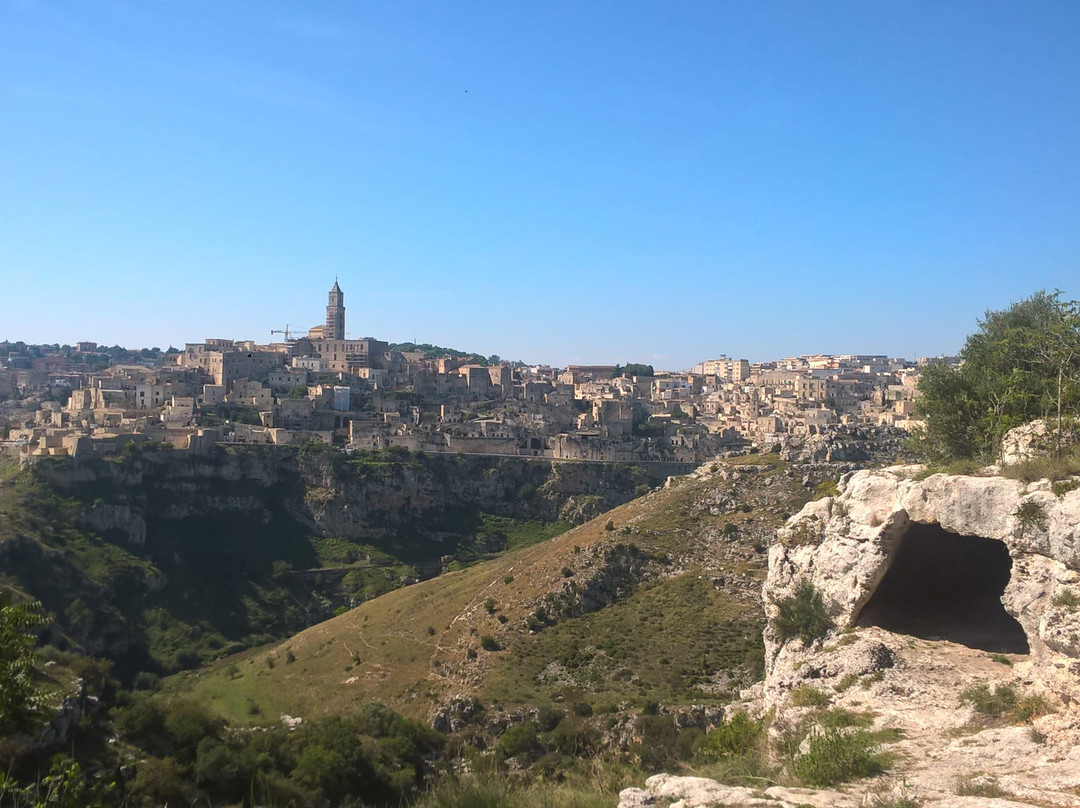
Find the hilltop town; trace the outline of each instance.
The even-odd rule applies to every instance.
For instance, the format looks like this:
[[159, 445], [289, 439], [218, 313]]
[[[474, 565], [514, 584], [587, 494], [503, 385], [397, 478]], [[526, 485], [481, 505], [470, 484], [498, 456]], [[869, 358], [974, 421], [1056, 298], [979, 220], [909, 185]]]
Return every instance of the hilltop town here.
[[216, 443], [290, 444], [316, 440], [352, 450], [387, 449], [625, 462], [656, 461], [701, 462], [725, 452], [784, 448], [821, 434], [853, 434], [866, 438], [894, 437], [915, 425], [914, 399], [922, 361], [863, 355], [807, 355], [760, 363], [723, 357], [702, 361], [688, 371], [655, 371], [650, 365], [532, 366], [424, 346], [396, 345], [374, 338], [346, 338], [344, 294], [336, 280], [329, 294], [324, 323], [299, 336], [285, 327], [279, 341], [209, 339], [177, 349], [129, 351], [82, 342], [74, 346], [30, 346], [11, 342], [0, 356], [0, 433], [3, 453], [26, 464], [47, 456], [79, 457], [120, 453], [133, 442], [155, 441], [179, 449], [202, 451]]

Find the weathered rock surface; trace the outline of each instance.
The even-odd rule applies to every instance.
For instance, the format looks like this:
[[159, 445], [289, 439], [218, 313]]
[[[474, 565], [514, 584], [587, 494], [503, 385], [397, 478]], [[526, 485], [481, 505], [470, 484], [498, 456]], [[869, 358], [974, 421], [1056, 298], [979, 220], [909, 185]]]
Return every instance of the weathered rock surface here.
[[[1049, 482], [1029, 484], [997, 476], [933, 476], [917, 481], [912, 467], [850, 473], [840, 480], [838, 496], [811, 502], [784, 527], [770, 551], [769, 571], [763, 593], [768, 621], [766, 671], [762, 707], [774, 709], [773, 736], [795, 726], [816, 708], [792, 705], [791, 692], [811, 688], [827, 705], [873, 715], [873, 730], [893, 730], [896, 741], [888, 746], [896, 763], [888, 774], [850, 787], [865, 797], [889, 788], [936, 805], [1080, 805], [1080, 599], [1080, 489], [1055, 495]], [[798, 637], [785, 640], [777, 629], [778, 601], [792, 594], [801, 581], [811, 581], [836, 629], [807, 647]], [[1025, 716], [980, 714], [960, 695], [968, 687], [1010, 688], [1020, 702], [1036, 706]], [[990, 653], [1010, 615], [1023, 633], [1023, 653]], [[914, 552], [924, 554], [899, 585], [900, 570]], [[998, 587], [972, 585], [972, 576], [1001, 577]], [[967, 556], [934, 555], [944, 547], [962, 545]], [[877, 591], [893, 589], [908, 599], [876, 600]], [[996, 554], [1002, 559], [997, 567], [985, 562]]]
[[619, 808], [650, 808], [655, 805], [670, 808], [710, 808], [714, 806], [759, 806], [773, 808], [796, 808], [800, 806], [812, 806], [816, 808], [855, 808], [863, 803], [861, 797], [834, 791], [774, 786], [763, 790], [723, 785], [711, 779], [688, 776], [677, 776], [664, 773], [648, 777], [644, 789], [628, 788], [620, 792]]
[[[811, 502], [787, 524], [770, 550], [769, 574], [764, 589], [766, 612], [775, 618], [777, 600], [791, 593], [799, 581], [807, 578], [823, 596], [828, 613], [840, 629], [854, 625], [890, 567], [912, 525], [937, 525], [948, 533], [1003, 542], [1013, 564], [1002, 598], [1005, 609], [1020, 623], [1036, 657], [1047, 661], [1057, 653], [1075, 657], [1080, 646], [1080, 625], [1071, 610], [1054, 607], [1080, 595], [1080, 489], [1055, 497], [1048, 482], [1029, 485], [1007, 478], [934, 475], [924, 480], [911, 479], [912, 468], [897, 468], [878, 471], [860, 471], [841, 479], [839, 496]], [[769, 663], [775, 660], [782, 644], [772, 631], [766, 634]]]
[[[1002, 437], [1001, 465], [1010, 465], [1028, 460], [1053, 450], [1058, 441], [1058, 433], [1056, 422], [1051, 424], [1044, 420], [1039, 419], [1010, 430]], [[1073, 429], [1064, 425], [1060, 437], [1060, 446], [1075, 445], [1080, 435]]]
[[881, 464], [897, 462], [907, 454], [904, 443], [908, 433], [893, 427], [852, 427], [834, 424], [806, 437], [787, 436], [780, 451], [782, 459], [808, 463], [821, 463], [852, 462]]
[[[894, 763], [883, 775], [844, 785], [843, 792], [775, 787], [751, 791], [709, 781], [660, 775], [621, 795], [620, 808], [740, 805], [864, 806], [902, 797], [939, 808], [1080, 806], [1080, 489], [1055, 495], [1049, 481], [1029, 485], [1005, 478], [937, 475], [916, 481], [914, 467], [850, 473], [841, 479], [838, 496], [811, 502], [789, 521], [770, 548], [764, 602], [768, 620], [766, 682], [744, 693], [746, 710], [772, 716], [770, 735], [774, 741], [822, 718], [823, 710], [839, 708], [868, 720]], [[836, 629], [807, 646], [798, 637], [785, 640], [777, 629], [777, 601], [790, 596], [804, 579], [812, 583]], [[990, 715], [976, 711], [965, 689], [1009, 690], [1027, 710]], [[1003, 653], [990, 650], [1009, 622], [1022, 636], [1022, 651]], [[902, 598], [877, 598], [878, 590], [900, 592]], [[951, 556], [941, 548], [962, 546], [964, 554]], [[920, 565], [904, 568], [913, 554], [922, 554]], [[973, 578], [995, 578], [993, 586], [981, 587]]]

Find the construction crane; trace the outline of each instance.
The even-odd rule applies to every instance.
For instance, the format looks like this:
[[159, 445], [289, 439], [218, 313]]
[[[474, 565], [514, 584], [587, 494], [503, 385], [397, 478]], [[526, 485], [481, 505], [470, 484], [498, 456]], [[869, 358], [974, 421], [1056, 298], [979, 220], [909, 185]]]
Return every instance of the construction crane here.
[[275, 334], [283, 334], [286, 342], [292, 342], [296, 340], [291, 335], [290, 326], [288, 323], [283, 330], [272, 329], [270, 332], [271, 336]]

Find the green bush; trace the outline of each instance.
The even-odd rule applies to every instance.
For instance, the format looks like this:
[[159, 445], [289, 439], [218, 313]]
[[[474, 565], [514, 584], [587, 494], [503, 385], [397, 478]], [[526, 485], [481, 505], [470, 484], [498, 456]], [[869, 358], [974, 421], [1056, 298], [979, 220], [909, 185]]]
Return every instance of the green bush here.
[[161, 759], [152, 757], [137, 764], [135, 776], [129, 789], [131, 796], [148, 804], [159, 805], [173, 804], [180, 805], [191, 804], [194, 790], [181, 768], [173, 758], [168, 757]]
[[1025, 530], [1032, 528], [1046, 529], [1046, 515], [1042, 504], [1034, 500], [1028, 499], [1020, 503], [1013, 515], [1020, 521], [1022, 529]]
[[809, 684], [802, 684], [795, 688], [790, 693], [790, 705], [798, 707], [819, 707], [828, 705], [831, 701], [830, 696], [823, 691]]
[[246, 746], [235, 748], [209, 736], [199, 742], [193, 771], [196, 783], [227, 802], [240, 803], [248, 794], [252, 783], [260, 769], [269, 766], [270, 760], [257, 752], [254, 748]]
[[1080, 598], [1071, 589], [1063, 589], [1053, 597], [1051, 602], [1053, 606], [1064, 608], [1070, 612], [1075, 612], [1080, 603]]
[[852, 780], [880, 773], [886, 768], [886, 759], [876, 751], [876, 745], [871, 735], [862, 730], [848, 732], [835, 728], [829, 728], [811, 738], [806, 752], [795, 757], [793, 766], [796, 776], [807, 785], [815, 787], [828, 787]]
[[758, 749], [764, 734], [764, 721], [751, 719], [746, 713], [737, 712], [708, 733], [703, 743], [697, 751], [696, 758], [701, 762], [713, 761], [750, 753]]
[[778, 610], [774, 623], [774, 628], [780, 640], [786, 642], [797, 637], [802, 640], [804, 646], [810, 646], [814, 640], [825, 637], [834, 627], [833, 621], [828, 617], [822, 596], [808, 579], [801, 579], [792, 596], [773, 601]]
[[703, 730], [696, 727], [690, 727], [679, 732], [676, 742], [674, 752], [675, 758], [680, 761], [690, 761], [694, 759], [705, 741], [706, 736]]
[[839, 492], [838, 486], [836, 480], [827, 480], [818, 484], [815, 490], [815, 495], [814, 499], [822, 499], [827, 497], [838, 496]]
[[538, 748], [539, 728], [535, 721], [529, 720], [508, 728], [498, 740], [498, 750], [504, 757], [521, 757], [529, 754]]
[[499, 643], [495, 639], [495, 638], [489, 635], [483, 635], [480, 640], [480, 645], [483, 650], [493, 652], [501, 650]]
[[666, 716], [645, 714], [638, 717], [636, 724], [641, 741], [632, 745], [630, 751], [640, 759], [641, 766], [646, 770], [659, 771], [673, 763], [678, 736], [678, 731], [671, 716]]
[[539, 708], [537, 720], [541, 730], [545, 732], [549, 732], [555, 729], [562, 721], [565, 716], [565, 712], [551, 705], [545, 705]]
[[962, 692], [960, 698], [961, 704], [970, 704], [978, 713], [994, 717], [1001, 717], [1015, 708], [1018, 700], [1015, 690], [1012, 686], [1007, 684], [997, 685], [992, 691], [987, 683], [978, 683], [965, 688]]
[[1020, 697], [1010, 713], [1010, 718], [1017, 723], [1024, 723], [1032, 721], [1036, 718], [1052, 713], [1053, 709], [1044, 697], [1038, 694]]
[[1066, 481], [1058, 481], [1053, 483], [1052, 488], [1052, 492], [1057, 498], [1062, 498], [1070, 492], [1080, 487], [1080, 480], [1075, 479], [1071, 479]]
[[587, 724], [583, 724], [579, 727], [568, 721], [563, 721], [551, 732], [548, 747], [554, 751], [566, 755], [577, 757], [588, 755], [594, 752], [600, 743], [599, 732]]
[[971, 704], [978, 713], [996, 718], [1005, 718], [1014, 723], [1024, 723], [1053, 712], [1052, 708], [1044, 697], [1037, 694], [1020, 697], [1013, 686], [1008, 684], [997, 685], [992, 691], [986, 683], [978, 683], [963, 690], [960, 698], [961, 704]]
[[164, 723], [171, 740], [170, 754], [179, 762], [186, 765], [195, 762], [198, 744], [204, 739], [220, 737], [226, 723], [193, 699], [184, 698], [169, 703], [166, 709]]

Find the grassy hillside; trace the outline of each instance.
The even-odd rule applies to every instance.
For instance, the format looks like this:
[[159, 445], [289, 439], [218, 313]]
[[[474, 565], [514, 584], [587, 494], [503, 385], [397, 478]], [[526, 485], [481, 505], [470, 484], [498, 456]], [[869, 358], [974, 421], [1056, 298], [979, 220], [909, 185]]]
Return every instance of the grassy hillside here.
[[[16, 780], [0, 785], [0, 795], [28, 800], [56, 778], [70, 776], [85, 789], [77, 804], [321, 805], [326, 804], [414, 805], [503, 804], [578, 806], [611, 804], [618, 790], [647, 771], [670, 770], [692, 760], [723, 716], [720, 707], [761, 674], [761, 588], [768, 546], [781, 522], [838, 470], [831, 467], [796, 467], [769, 456], [717, 462], [557, 536], [566, 524], [516, 519], [497, 512], [438, 511], [459, 524], [449, 544], [469, 543], [477, 553], [440, 559], [442, 575], [396, 588], [401, 560], [357, 536], [318, 535], [296, 511], [240, 491], [252, 478], [240, 476], [218, 501], [268, 518], [216, 519], [195, 536], [161, 529], [162, 510], [145, 505], [152, 496], [192, 526], [202, 517], [191, 508], [199, 486], [190, 473], [176, 497], [130, 478], [146, 468], [125, 466], [120, 495], [93, 481], [117, 528], [89, 530], [85, 497], [31, 475], [17, 475], [0, 486], [0, 553], [5, 584], [42, 598], [57, 616], [51, 643], [90, 620], [99, 632], [146, 642], [150, 648], [224, 652], [222, 625], [267, 610], [315, 601], [328, 586], [361, 585], [378, 596], [281, 642], [235, 653], [201, 669], [172, 675], [159, 689], [143, 677], [143, 692], [125, 692], [109, 678], [109, 664], [46, 648], [55, 671], [80, 677], [96, 700], [70, 739], [74, 759], [7, 750]], [[360, 489], [343, 491], [339, 477], [307, 490], [335, 524], [345, 524], [340, 496], [359, 503]], [[138, 541], [123, 498], [141, 491], [147, 522], [145, 541]], [[581, 488], [574, 476], [601, 470], [568, 466], [553, 476], [556, 484]], [[288, 538], [275, 509], [294, 520], [300, 543]], [[298, 728], [284, 727], [283, 715], [303, 718]]]
[[592, 712], [612, 705], [681, 704], [721, 701], [761, 672], [760, 591], [769, 540], [783, 520], [812, 496], [814, 485], [834, 472], [825, 468], [793, 468], [770, 455], [719, 463], [615, 509], [556, 538], [385, 595], [280, 643], [186, 676], [171, 687], [189, 690], [234, 723], [261, 723], [285, 713], [307, 717], [347, 713], [372, 700], [382, 701], [410, 717], [427, 721], [474, 700], [496, 711], [549, 702], [588, 702]]

